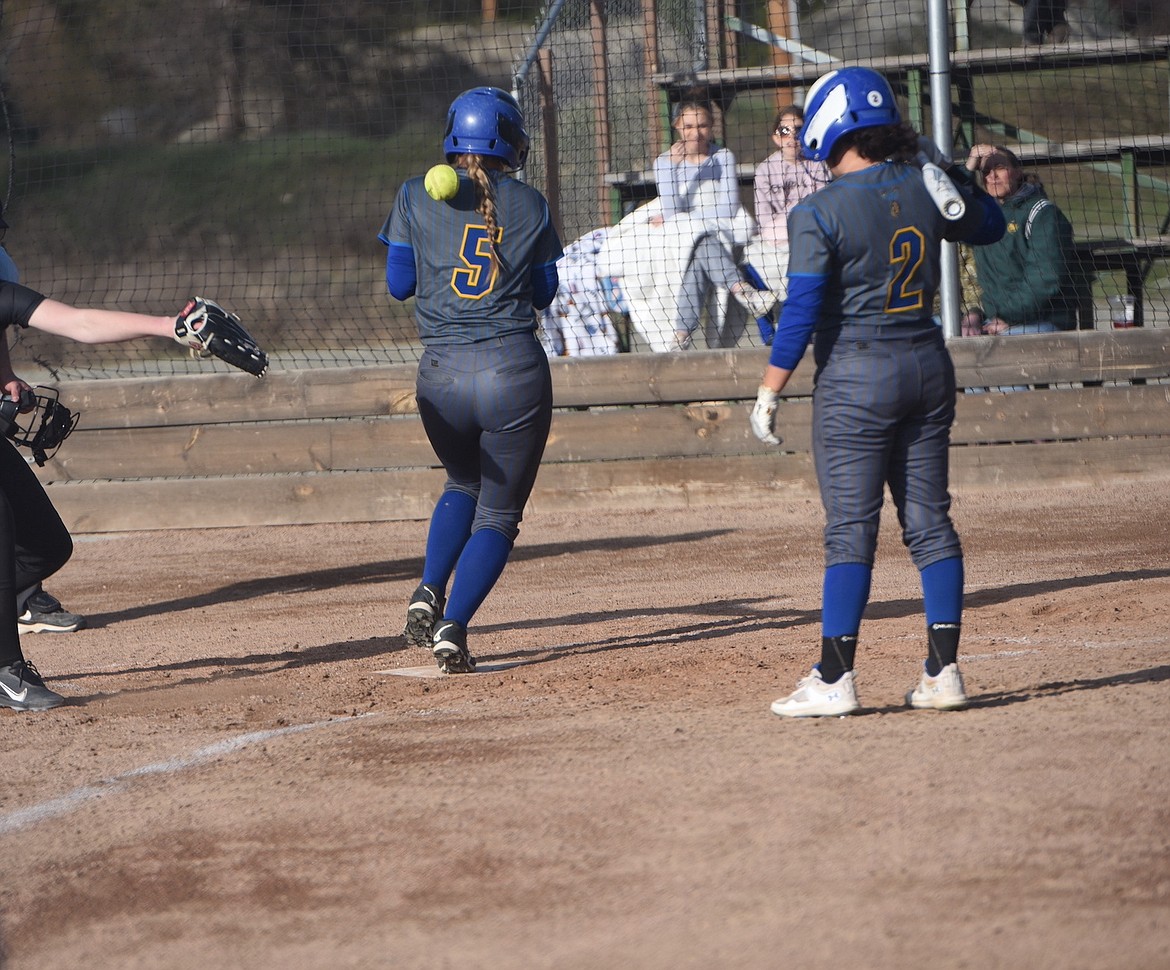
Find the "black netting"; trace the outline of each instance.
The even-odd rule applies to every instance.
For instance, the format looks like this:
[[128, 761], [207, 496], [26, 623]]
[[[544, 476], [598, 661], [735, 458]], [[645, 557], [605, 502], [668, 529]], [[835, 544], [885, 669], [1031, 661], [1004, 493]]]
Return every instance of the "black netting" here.
[[[547, 8], [442, 4], [241, 0], [175, 4], [137, 0], [4, 4], [0, 31], [7, 246], [27, 284], [65, 302], [161, 313], [177, 311], [192, 293], [213, 297], [236, 311], [271, 352], [274, 369], [410, 361], [418, 352], [410, 309], [385, 294], [383, 248], [374, 238], [402, 181], [439, 161], [445, 110], [454, 96], [472, 85], [493, 84], [518, 93], [533, 143], [525, 178], [546, 192], [577, 263], [565, 266], [564, 300], [546, 320], [553, 354], [652, 348], [623, 308], [622, 279], [588, 279], [603, 232], [655, 193], [652, 160], [671, 145], [671, 108], [688, 97], [710, 101], [715, 140], [734, 153], [744, 209], [753, 212], [752, 172], [774, 148], [769, 138], [777, 106], [802, 97], [829, 61], [870, 64], [889, 76], [907, 118], [932, 133], [927, 6], [820, 0], [742, 4], [568, 0]], [[1144, 325], [1166, 325], [1170, 311], [1165, 259], [1170, 221], [1170, 81], [1168, 8], [1135, 0], [1068, 0], [1022, 6], [1008, 0], [952, 1], [946, 13], [952, 62], [951, 132], [960, 158], [974, 142], [1013, 148], [1074, 226], [1080, 326], [1108, 326], [1108, 297], [1135, 293]], [[196, 367], [176, 344], [81, 346], [30, 331], [20, 334], [14, 356], [22, 377], [183, 373]], [[760, 343], [750, 313], [716, 291], [695, 314], [694, 346]]]

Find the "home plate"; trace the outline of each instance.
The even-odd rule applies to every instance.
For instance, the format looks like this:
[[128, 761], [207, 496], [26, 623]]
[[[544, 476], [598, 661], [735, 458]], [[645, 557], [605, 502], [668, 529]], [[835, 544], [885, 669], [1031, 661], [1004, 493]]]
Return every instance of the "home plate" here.
[[439, 670], [436, 664], [426, 666], [394, 668], [375, 671], [379, 674], [419, 678], [433, 678], [454, 677], [461, 678], [481, 674], [501, 671], [523, 665], [523, 661], [501, 663], [477, 663], [474, 674], [446, 674]]

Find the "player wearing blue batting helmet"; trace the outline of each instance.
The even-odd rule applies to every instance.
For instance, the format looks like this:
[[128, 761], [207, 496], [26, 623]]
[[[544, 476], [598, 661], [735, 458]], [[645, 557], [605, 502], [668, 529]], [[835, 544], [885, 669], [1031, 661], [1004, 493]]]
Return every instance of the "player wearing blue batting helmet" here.
[[[377, 237], [387, 245], [386, 281], [390, 295], [397, 300], [413, 299], [422, 349], [415, 390], [422, 426], [448, 476], [431, 516], [420, 584], [408, 601], [403, 634], [409, 644], [430, 651], [442, 673], [474, 674], [477, 664], [468, 647], [468, 627], [508, 562], [548, 439], [553, 410], [553, 388], [548, 358], [536, 335], [537, 313], [551, 305], [559, 284], [557, 261], [564, 255], [547, 200], [538, 190], [509, 174], [524, 164], [530, 143], [516, 99], [496, 87], [478, 87], [460, 94], [450, 105], [441, 147], [454, 171], [407, 179]], [[457, 184], [453, 195], [448, 190], [453, 174]]]
[[801, 144], [803, 156], [816, 161], [828, 161], [836, 141], [844, 135], [861, 128], [899, 124], [902, 120], [889, 83], [880, 73], [864, 67], [848, 67], [825, 74], [810, 89], [804, 108], [805, 122], [801, 132]]
[[[801, 138], [804, 155], [827, 164], [834, 180], [797, 203], [788, 214], [788, 290], [750, 420], [753, 432], [764, 443], [780, 445], [776, 424], [780, 397], [810, 344], [817, 369], [812, 434], [814, 464], [825, 513], [820, 659], [793, 692], [773, 702], [771, 712], [783, 717], [839, 716], [860, 710], [853, 673], [862, 619], [869, 602], [883, 500], [887, 487], [896, 507], [903, 540], [920, 575], [926, 636], [924, 666], [917, 685], [904, 698], [915, 709], [958, 710], [969, 703], [957, 661], [963, 610], [964, 567], [961, 543], [950, 516], [948, 455], [955, 412], [955, 370], [931, 307], [941, 279], [942, 242], [964, 242], [979, 246], [1002, 237], [1005, 223], [998, 203], [967, 178], [956, 183], [939, 165], [929, 184], [922, 163], [926, 140], [901, 119], [888, 81], [872, 70], [854, 67], [830, 72], [810, 88]], [[954, 214], [946, 210], [953, 196], [963, 203]]]
[[449, 164], [460, 154], [472, 154], [500, 158], [513, 170], [521, 169], [525, 163], [529, 147], [529, 137], [525, 129], [523, 115], [515, 99], [508, 93], [498, 88], [485, 86], [471, 89], [459, 95], [449, 107], [443, 146]]

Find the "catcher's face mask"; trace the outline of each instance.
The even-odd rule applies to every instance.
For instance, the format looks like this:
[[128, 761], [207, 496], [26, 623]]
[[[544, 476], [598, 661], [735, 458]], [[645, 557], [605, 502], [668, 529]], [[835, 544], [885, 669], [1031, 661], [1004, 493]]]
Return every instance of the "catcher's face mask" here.
[[30, 448], [37, 465], [42, 467], [75, 428], [79, 417], [59, 402], [57, 389], [38, 385], [35, 391], [25, 392], [18, 401], [3, 395], [0, 399], [0, 432], [18, 445]]

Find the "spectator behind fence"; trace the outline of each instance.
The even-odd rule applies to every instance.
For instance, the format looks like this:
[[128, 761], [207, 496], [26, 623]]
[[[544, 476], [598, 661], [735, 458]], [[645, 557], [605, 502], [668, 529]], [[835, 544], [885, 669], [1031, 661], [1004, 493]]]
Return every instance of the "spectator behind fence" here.
[[[1070, 30], [1066, 17], [1068, 0], [1010, 0], [1017, 6], [1023, 7], [1023, 26], [1022, 33], [1025, 44], [1063, 43], [1069, 40]], [[967, 0], [969, 8], [971, 0]]]
[[[770, 137], [777, 150], [757, 166], [754, 181], [754, 208], [759, 234], [746, 248], [746, 262], [760, 274], [759, 285], [767, 287], [782, 304], [787, 294], [787, 270], [789, 255], [788, 214], [797, 203], [828, 183], [831, 177], [824, 163], [807, 160], [801, 155], [799, 137], [804, 121], [803, 109], [794, 105], [780, 108], [775, 117]], [[771, 344], [772, 328], [769, 318], [760, 320], [762, 341]]]
[[661, 210], [649, 218], [650, 225], [677, 228], [680, 239], [694, 239], [694, 247], [681, 280], [674, 337], [678, 349], [690, 347], [700, 323], [702, 309], [716, 286], [725, 289], [755, 318], [766, 317], [776, 301], [768, 290], [760, 290], [741, 279], [733, 248], [737, 241], [731, 224], [746, 219], [740, 202], [735, 155], [712, 140], [713, 115], [705, 103], [687, 100], [675, 108], [673, 126], [679, 139], [654, 162], [654, 174]]
[[1026, 176], [1018, 156], [1002, 146], [979, 144], [972, 147], [965, 165], [981, 175], [987, 192], [1002, 205], [1008, 229], [998, 242], [975, 247], [976, 270], [982, 291], [983, 333], [1012, 335], [1076, 329], [1076, 295], [1072, 272], [1075, 261], [1072, 250], [1073, 232], [1069, 220], [1045, 194], [1041, 183], [1032, 176]]

